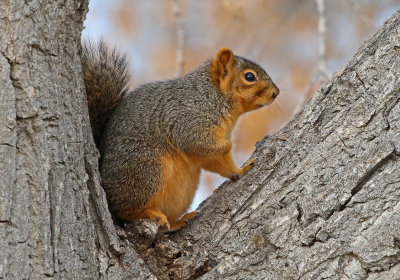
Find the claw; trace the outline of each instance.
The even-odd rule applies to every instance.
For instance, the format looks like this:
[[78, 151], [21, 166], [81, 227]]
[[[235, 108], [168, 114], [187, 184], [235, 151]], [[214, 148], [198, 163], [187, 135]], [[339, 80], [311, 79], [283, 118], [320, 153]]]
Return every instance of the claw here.
[[252, 166], [256, 164], [257, 162], [257, 158], [253, 158], [249, 160], [249, 162], [250, 166]]

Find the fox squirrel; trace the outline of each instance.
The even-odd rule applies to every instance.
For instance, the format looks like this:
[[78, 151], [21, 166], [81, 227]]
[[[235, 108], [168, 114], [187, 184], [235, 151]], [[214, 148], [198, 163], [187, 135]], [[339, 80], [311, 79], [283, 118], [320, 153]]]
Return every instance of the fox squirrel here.
[[236, 166], [232, 154], [231, 132], [239, 116], [244, 113], [271, 104], [279, 94], [279, 90], [265, 71], [258, 65], [244, 58], [237, 56], [228, 48], [221, 48], [213, 59], [206, 61], [203, 66], [180, 78], [166, 81], [148, 83], [128, 93], [130, 74], [126, 57], [107, 47], [101, 40], [98, 44], [87, 42], [83, 44], [82, 58], [83, 74], [87, 95], [91, 125], [96, 144], [100, 151], [100, 169], [103, 185], [110, 207], [121, 220], [134, 221], [145, 218], [156, 220], [164, 230], [177, 229], [185, 225], [185, 221], [194, 216], [196, 212], [189, 213], [180, 218], [188, 209], [192, 201], [199, 182], [200, 172], [202, 168], [232, 179], [237, 179], [250, 169], [257, 160], [251, 158], [241, 169]]

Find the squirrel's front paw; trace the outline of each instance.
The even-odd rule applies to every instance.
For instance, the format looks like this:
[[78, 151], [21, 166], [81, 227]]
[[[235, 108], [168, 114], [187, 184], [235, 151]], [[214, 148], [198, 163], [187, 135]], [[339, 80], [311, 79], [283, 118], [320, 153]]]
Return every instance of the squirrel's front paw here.
[[245, 173], [253, 167], [257, 162], [257, 158], [251, 158], [253, 159], [249, 159], [241, 169], [242, 173], [241, 175], [245, 174]]
[[239, 179], [241, 177], [256, 164], [257, 160], [257, 158], [252, 158], [246, 162], [242, 168], [239, 168], [238, 172], [229, 176], [230, 179], [235, 181]]
[[249, 164], [251, 167], [257, 163], [257, 158], [253, 157], [255, 158], [253, 158], [249, 160], [248, 160], [246, 164]]

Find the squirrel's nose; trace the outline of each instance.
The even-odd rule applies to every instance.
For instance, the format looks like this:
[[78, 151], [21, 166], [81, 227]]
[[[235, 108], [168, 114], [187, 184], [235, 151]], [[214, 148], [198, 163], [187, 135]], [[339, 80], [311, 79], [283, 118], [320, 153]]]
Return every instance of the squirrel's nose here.
[[278, 96], [280, 91], [279, 90], [278, 88], [272, 92], [272, 95], [274, 99]]

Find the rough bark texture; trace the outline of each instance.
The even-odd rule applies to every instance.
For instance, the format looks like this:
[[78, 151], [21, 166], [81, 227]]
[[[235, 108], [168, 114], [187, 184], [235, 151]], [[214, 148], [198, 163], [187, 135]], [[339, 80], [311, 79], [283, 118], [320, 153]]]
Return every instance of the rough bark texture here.
[[[92, 140], [82, 77], [80, 58], [80, 38], [87, 9], [88, 1], [41, 0], [23, 1], [0, 1], [0, 28], [1, 32], [0, 51], [0, 279], [38, 279], [55, 278], [59, 279], [142, 278], [150, 275], [130, 244], [118, 240], [107, 206], [104, 193], [100, 186], [97, 164], [98, 155]], [[123, 245], [126, 253], [118, 260]]]
[[87, 0], [55, 1], [34, 0], [28, 1], [0, 1], [0, 92], [0, 279], [156, 279], [187, 279], [191, 278], [210, 279], [400, 279], [400, 43], [400, 10], [360, 50], [344, 69], [332, 77], [282, 131], [263, 140], [257, 147], [258, 164], [238, 182], [225, 182], [200, 208], [200, 214], [185, 228], [171, 235], [156, 234], [156, 223], [145, 221], [136, 226], [129, 225], [126, 230], [114, 227], [108, 210], [97, 167], [97, 154], [91, 136], [80, 63], [80, 33], [87, 8]]

